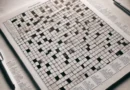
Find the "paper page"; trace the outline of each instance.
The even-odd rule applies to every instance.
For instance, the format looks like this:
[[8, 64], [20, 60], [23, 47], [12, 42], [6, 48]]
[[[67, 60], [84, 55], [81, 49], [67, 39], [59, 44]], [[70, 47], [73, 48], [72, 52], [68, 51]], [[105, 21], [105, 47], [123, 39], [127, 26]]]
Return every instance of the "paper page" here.
[[28, 9], [24, 9], [25, 11], [20, 10], [12, 14], [5, 19], [2, 20], [1, 26], [2, 30], [21, 59], [22, 61], [30, 72], [37, 83], [42, 90], [94, 90], [92, 89], [98, 90], [105, 89], [127, 73], [129, 72], [130, 54], [130, 42], [129, 44], [130, 39], [128, 35], [115, 25], [108, 19], [106, 18], [100, 13], [91, 5], [87, 1], [83, 0], [59, 1], [52, 1], [54, 0], [43, 3], [39, 3], [35, 5]]

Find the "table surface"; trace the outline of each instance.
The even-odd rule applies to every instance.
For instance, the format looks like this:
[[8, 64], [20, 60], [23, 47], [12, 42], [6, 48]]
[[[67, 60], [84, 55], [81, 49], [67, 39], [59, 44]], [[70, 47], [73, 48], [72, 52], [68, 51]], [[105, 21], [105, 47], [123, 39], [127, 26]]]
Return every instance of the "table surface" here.
[[[120, 21], [127, 25], [130, 25], [130, 17], [127, 15], [114, 5], [113, 4], [113, 0], [96, 0], [94, 1], [98, 1], [98, 2], [103, 4], [110, 9], [112, 13], [116, 15]], [[1, 16], [11, 11], [12, 10], [17, 9], [14, 7], [19, 7], [17, 6], [24, 4], [29, 1], [31, 0], [0, 0], [0, 16]], [[10, 49], [6, 42], [5, 41], [1, 34], [0, 35], [0, 48], [3, 52], [5, 55], [4, 54], [5, 58], [6, 59], [17, 59]], [[130, 78], [128, 79], [123, 83], [116, 88], [114, 89], [117, 90], [129, 90], [130, 88]], [[7, 86], [5, 81], [4, 80], [2, 75], [0, 71], [0, 88], [2, 88], [2, 90], [8, 90], [7, 88], [9, 87]], [[129, 3], [130, 5], [130, 0], [129, 1], [128, 5]]]

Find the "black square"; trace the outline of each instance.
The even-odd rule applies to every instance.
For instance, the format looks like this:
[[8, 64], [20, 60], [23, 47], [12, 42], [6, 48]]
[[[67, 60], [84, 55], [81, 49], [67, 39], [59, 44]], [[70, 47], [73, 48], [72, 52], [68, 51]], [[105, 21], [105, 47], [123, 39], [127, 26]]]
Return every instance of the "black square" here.
[[55, 59], [58, 57], [55, 55], [53, 55], [52, 58]]
[[33, 16], [37, 18], [39, 16], [36, 14]]
[[78, 20], [74, 21], [78, 24], [80, 23]]
[[51, 18], [50, 22], [54, 22], [53, 18], [52, 20]]
[[48, 42], [47, 38], [42, 39], [46, 42], [47, 40]]
[[83, 37], [84, 42], [86, 39], [87, 41], [86, 37]]
[[84, 69], [85, 67], [82, 63], [81, 67]]
[[37, 13], [36, 15], [35, 13], [34, 17], [38, 17]]
[[85, 77], [88, 78], [89, 77], [88, 74], [85, 74]]
[[112, 33], [111, 32], [107, 34], [111, 35], [109, 36], [112, 36]]
[[67, 51], [71, 54], [75, 52], [76, 51], [72, 48]]
[[48, 19], [51, 17], [49, 16], [45, 17]]
[[107, 38], [105, 39], [108, 41], [111, 39]]
[[56, 51], [58, 54], [60, 52], [59, 48], [57, 48]]
[[121, 43], [125, 46], [129, 45], [125, 42]]
[[47, 9], [50, 7], [47, 5], [44, 7]]
[[32, 23], [35, 25], [36, 25], [39, 23], [37, 22]]
[[56, 4], [60, 3], [59, 2], [55, 0], [54, 3]]
[[86, 46], [90, 47], [90, 44], [86, 44]]
[[100, 26], [103, 27], [105, 25], [102, 23], [100, 23]]
[[27, 42], [30, 44], [34, 43], [30, 40]]
[[109, 48], [111, 45], [110, 43], [107, 44]]
[[39, 21], [35, 21], [34, 23], [33, 21], [33, 25], [37, 25]]
[[21, 27], [21, 24], [16, 25], [19, 27]]
[[34, 14], [34, 17], [38, 17], [38, 15], [36, 14]]
[[69, 22], [65, 24], [68, 26], [71, 24]]
[[63, 87], [61, 87], [60, 90], [67, 90]]
[[35, 31], [39, 32], [42, 30], [38, 29]]
[[82, 11], [81, 7], [80, 10], [79, 8], [76, 12], [78, 13]]
[[46, 11], [43, 9], [42, 12], [43, 13]]
[[79, 31], [76, 31], [75, 33], [76, 35], [79, 34]]
[[55, 78], [57, 82], [60, 78], [58, 76], [55, 77]]
[[63, 53], [63, 56], [67, 59], [69, 59], [69, 56], [65, 53]]
[[33, 62], [36, 63], [37, 61], [37, 59], [34, 59]]
[[77, 63], [78, 62], [81, 61], [77, 58], [75, 59]]
[[37, 13], [33, 12], [35, 11], [31, 11], [31, 12], [33, 15]]
[[28, 26], [30, 26], [30, 23], [25, 24]]
[[57, 27], [56, 31], [59, 32], [60, 31]]
[[91, 18], [94, 20], [97, 18], [94, 16]]
[[34, 17], [38, 17], [37, 13], [36, 15], [35, 13]]
[[100, 63], [102, 59], [100, 57], [96, 59], [99, 61]]
[[119, 45], [122, 44], [120, 41], [117, 42]]
[[93, 66], [91, 69], [94, 71], [96, 68]]
[[40, 16], [41, 19], [45, 17], [44, 16]]
[[69, 83], [73, 82], [69, 79], [65, 80]]
[[69, 59], [69, 57], [67, 56], [64, 57], [67, 59]]
[[34, 38], [38, 35], [34, 34], [30, 37]]
[[90, 8], [86, 7], [85, 10], [88, 10]]
[[61, 23], [60, 20], [57, 24], [58, 25], [62, 24]]
[[29, 53], [30, 51], [30, 49], [27, 49], [26, 52]]
[[43, 35], [44, 37], [44, 33], [40, 33], [41, 38]]
[[88, 48], [85, 49], [88, 51], [92, 50], [88, 47]]
[[52, 72], [48, 71], [46, 72], [48, 76], [52, 74], [50, 73]]
[[98, 36], [101, 34], [98, 32], [95, 34]]
[[63, 16], [64, 19], [68, 18], [66, 17], [68, 16]]
[[61, 74], [63, 77], [66, 76], [66, 75], [63, 71]]
[[116, 54], [118, 56], [123, 55], [123, 53], [120, 49]]
[[70, 63], [66, 60], [65, 63], [66, 65]]
[[120, 39], [123, 40], [124, 40], [124, 38]]
[[89, 33], [88, 32], [85, 33], [88, 37]]
[[39, 41], [39, 42], [36, 43], [39, 45], [43, 44]]
[[53, 41], [50, 39], [47, 41], [50, 43]]
[[40, 49], [37, 50], [40, 52], [42, 52], [43, 51], [41, 47]]
[[26, 16], [26, 14], [24, 13], [22, 13], [22, 16]]
[[55, 30], [54, 27], [51, 27], [49, 30], [49, 32], [51, 32]]
[[84, 16], [84, 13], [79, 14], [82, 16]]
[[46, 24], [48, 21], [46, 20], [42, 22]]
[[90, 21], [88, 20], [84, 22], [87, 26], [89, 22], [90, 24]]
[[86, 59], [88, 60], [92, 59], [88, 56], [86, 56]]
[[114, 51], [111, 49], [107, 51], [110, 53], [112, 53]]
[[48, 63], [47, 62], [46, 67], [49, 67], [51, 65]]
[[42, 67], [39, 65], [37, 65], [37, 68], [40, 69]]
[[87, 29], [84, 27], [81, 29], [84, 31]]
[[59, 42], [58, 40], [58, 44], [62, 44], [63, 43], [61, 39]]
[[41, 60], [38, 61], [39, 65], [40, 64], [44, 62]]
[[51, 48], [50, 50], [49, 48], [48, 53], [52, 52]]
[[23, 18], [21, 18], [21, 22], [25, 22]]
[[33, 18], [31, 18], [30, 21], [33, 21]]

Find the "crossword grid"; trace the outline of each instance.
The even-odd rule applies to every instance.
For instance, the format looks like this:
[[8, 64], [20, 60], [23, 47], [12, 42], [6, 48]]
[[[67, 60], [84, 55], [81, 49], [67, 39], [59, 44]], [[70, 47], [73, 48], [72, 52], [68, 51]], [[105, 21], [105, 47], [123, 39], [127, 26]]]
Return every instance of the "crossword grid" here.
[[[111, 62], [125, 53], [130, 49], [130, 43], [114, 30], [105, 22], [100, 18], [90, 9], [79, 0], [70, 0], [66, 1], [62, 0], [52, 0], [46, 2], [43, 4], [33, 8], [11, 19], [6, 22], [11, 22], [14, 27], [19, 35], [13, 37], [37, 72], [41, 78], [48, 88], [50, 90], [69, 90], [73, 87], [81, 82]], [[11, 30], [8, 31], [11, 32]]]

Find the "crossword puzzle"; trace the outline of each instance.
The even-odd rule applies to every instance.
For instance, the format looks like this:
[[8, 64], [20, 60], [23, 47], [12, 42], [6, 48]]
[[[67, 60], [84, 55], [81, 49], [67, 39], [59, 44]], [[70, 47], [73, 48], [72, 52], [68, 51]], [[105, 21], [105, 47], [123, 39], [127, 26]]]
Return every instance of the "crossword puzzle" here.
[[[13, 27], [15, 27], [15, 31], [19, 35], [13, 37], [18, 45], [32, 65], [38, 74], [49, 90], [69, 90], [73, 87], [81, 82], [113, 61], [121, 56], [125, 53], [130, 50], [130, 43], [117, 32], [103, 20], [97, 15], [88, 7], [79, 0], [51, 0], [46, 2], [20, 14], [5, 22], [10, 22]], [[8, 31], [11, 32], [11, 30]]]

